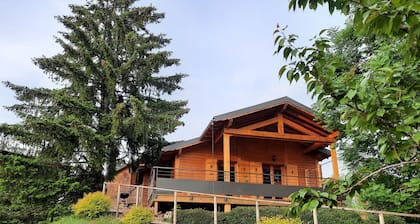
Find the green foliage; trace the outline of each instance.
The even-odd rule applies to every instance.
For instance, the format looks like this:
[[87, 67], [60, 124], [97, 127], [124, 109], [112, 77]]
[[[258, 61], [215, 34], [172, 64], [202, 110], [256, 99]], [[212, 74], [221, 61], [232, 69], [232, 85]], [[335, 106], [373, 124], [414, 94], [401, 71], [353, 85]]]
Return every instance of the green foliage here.
[[71, 174], [70, 168], [54, 161], [45, 161], [40, 158], [25, 157], [17, 155], [0, 153], [0, 223], [36, 223], [43, 220], [53, 220], [53, 218], [70, 212], [69, 207], [72, 202], [79, 196], [78, 192], [82, 190], [80, 185]]
[[[332, 129], [339, 130], [341, 134], [338, 144], [352, 173], [350, 177], [338, 182], [335, 187], [326, 188], [327, 194], [340, 196], [341, 201], [347, 195], [351, 196], [359, 191], [362, 201], [369, 201], [369, 207], [403, 212], [418, 213], [419, 207], [417, 202], [419, 185], [411, 180], [420, 178], [416, 172], [404, 172], [406, 166], [418, 170], [418, 150], [420, 146], [419, 126], [420, 122], [420, 88], [418, 68], [420, 57], [418, 49], [420, 32], [419, 1], [402, 1], [336, 1], [332, 0], [316, 1], [298, 1], [292, 0], [289, 5], [294, 11], [295, 7], [316, 9], [319, 4], [327, 3], [331, 13], [336, 9], [350, 15], [350, 23], [343, 31], [322, 30], [309, 47], [296, 47], [295, 42], [298, 37], [293, 34], [286, 34], [284, 29], [278, 27], [275, 31], [276, 53], [291, 63], [280, 68], [279, 75], [284, 76], [291, 82], [302, 79], [306, 82], [308, 91], [317, 101], [317, 115]], [[324, 203], [336, 204], [336, 199], [326, 200], [311, 191], [308, 197], [302, 192], [294, 195], [294, 205], [300, 208], [292, 209], [292, 213], [319, 206]], [[400, 168], [391, 164], [401, 164]], [[409, 160], [410, 164], [404, 163]]]
[[177, 223], [182, 224], [209, 224], [213, 223], [213, 212], [201, 209], [188, 209], [184, 210], [177, 210]]
[[286, 218], [279, 216], [275, 216], [273, 217], [263, 217], [261, 218], [261, 222], [258, 223], [260, 224], [303, 224], [301, 220], [296, 218]]
[[368, 34], [374, 34], [396, 36], [404, 36], [408, 41], [409, 47], [411, 47], [415, 52], [420, 45], [420, 3], [416, 0], [379, 0], [363, 1], [341, 0], [321, 0], [317, 1], [311, 0], [289, 0], [289, 8], [294, 10], [298, 7], [304, 9], [308, 7], [315, 10], [320, 5], [327, 4], [331, 14], [334, 10], [338, 10], [347, 15], [351, 14], [351, 20], [359, 34], [363, 35]]
[[109, 216], [105, 216], [94, 219], [88, 219], [80, 217], [72, 216], [65, 216], [67, 217], [63, 217], [57, 221], [50, 223], [53, 224], [119, 224], [121, 223], [119, 219], [114, 217]]
[[128, 213], [125, 214], [121, 221], [122, 224], [147, 224], [152, 222], [154, 217], [152, 212], [151, 212], [149, 208], [139, 207], [134, 207], [130, 209]]
[[226, 213], [220, 217], [222, 223], [255, 223], [256, 221], [255, 211], [255, 207], [237, 207], [232, 209], [229, 213]]
[[[13, 140], [16, 145], [22, 145], [27, 150], [58, 161], [67, 161], [75, 166], [80, 179], [89, 184], [92, 191], [100, 189], [104, 179], [112, 180], [116, 171], [117, 162], [124, 158], [135, 165], [140, 162], [149, 165], [155, 162], [165, 141], [163, 136], [174, 131], [176, 127], [183, 124], [179, 119], [187, 112], [186, 101], [167, 100], [167, 96], [181, 89], [180, 83], [185, 74], [161, 75], [160, 70], [169, 67], [179, 65], [179, 60], [171, 57], [171, 52], [163, 50], [171, 41], [162, 34], [154, 34], [148, 30], [148, 25], [158, 23], [164, 18], [164, 14], [156, 12], [154, 6], [140, 7], [135, 6], [135, 0], [92, 0], [83, 5], [70, 5], [70, 15], [56, 17], [65, 28], [55, 39], [63, 51], [51, 57], [34, 58], [34, 63], [57, 84], [57, 89], [33, 88], [18, 85], [5, 81], [5, 85], [15, 92], [17, 98], [20, 102], [7, 108], [21, 118], [21, 123], [0, 125], [0, 134]], [[106, 178], [102, 175], [106, 169]]]
[[[378, 216], [373, 214], [369, 215], [358, 213], [357, 212], [320, 208], [318, 211], [318, 222], [324, 224], [355, 224], [353, 223], [371, 224], [378, 223]], [[239, 207], [233, 208], [231, 212], [227, 213], [218, 213], [218, 223], [225, 224], [235, 223], [248, 224], [255, 224], [256, 219], [255, 216], [255, 207]], [[213, 211], [208, 211], [201, 209], [190, 209], [186, 210], [177, 210], [177, 223], [184, 224], [209, 224], [213, 223]], [[284, 215], [285, 209], [281, 207], [272, 207], [260, 206], [260, 216], [265, 217], [271, 221], [277, 220], [278, 218], [285, 217]], [[306, 223], [311, 224], [313, 221], [312, 211], [306, 211], [299, 214], [297, 221], [290, 218], [291, 223]], [[406, 223], [403, 218], [392, 216], [385, 216], [386, 223], [397, 224], [404, 224]]]
[[[333, 41], [324, 37], [318, 38], [311, 47], [294, 47], [295, 36], [282, 33], [276, 39], [278, 45], [277, 54], [283, 53], [283, 57], [287, 60], [292, 60], [290, 64], [282, 67], [279, 72], [281, 76], [285, 73], [290, 82], [301, 79], [306, 80], [308, 91], [317, 97], [320, 111], [330, 107], [339, 105], [340, 122], [346, 124], [345, 132], [358, 131], [364, 133], [371, 133], [382, 132], [377, 141], [377, 153], [388, 161], [403, 160], [403, 161], [415, 159], [419, 143], [416, 136], [418, 132], [417, 126], [420, 121], [420, 98], [417, 66], [420, 62], [420, 57], [406, 53], [400, 39], [392, 38], [388, 40], [382, 39], [378, 40], [373, 43], [374, 50], [367, 52], [360, 50], [358, 60], [348, 64], [343, 63], [342, 56], [337, 51]], [[359, 49], [363, 49], [364, 45], [359, 45]], [[277, 28], [278, 33], [284, 32]]]
[[315, 209], [315, 208], [319, 208], [323, 205], [328, 205], [326, 206], [332, 207], [337, 205], [337, 195], [330, 193], [326, 192], [320, 192], [314, 189], [310, 188], [303, 188], [298, 191], [291, 194], [291, 206], [289, 206], [287, 213], [292, 216], [295, 217], [305, 211], [311, 211]]
[[77, 203], [72, 206], [72, 209], [75, 215], [92, 219], [93, 218], [97, 218], [104, 213], [108, 211], [111, 203], [111, 200], [109, 196], [105, 195], [101, 192], [92, 192], [94, 193], [89, 193], [82, 198], [77, 201]]
[[[331, 209], [326, 209], [322, 208], [318, 210], [318, 222], [324, 224], [352, 224], [356, 223], [367, 224], [377, 224], [379, 221], [378, 215], [374, 214], [367, 214], [350, 211], [339, 210]], [[394, 216], [385, 216], [385, 223], [400, 224], [404, 224], [406, 223], [403, 218]], [[308, 212], [304, 212], [299, 216], [303, 222], [309, 224], [313, 224], [313, 219], [312, 212], [306, 211]]]

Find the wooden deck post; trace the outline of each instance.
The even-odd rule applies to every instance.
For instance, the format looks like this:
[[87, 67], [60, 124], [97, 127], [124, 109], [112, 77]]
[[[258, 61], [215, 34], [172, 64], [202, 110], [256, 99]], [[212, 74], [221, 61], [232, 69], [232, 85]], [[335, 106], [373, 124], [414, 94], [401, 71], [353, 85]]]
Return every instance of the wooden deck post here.
[[214, 224], [217, 224], [217, 197], [215, 196], [213, 196], [213, 201], [214, 209], [213, 214], [214, 212]]
[[230, 182], [230, 138], [231, 136], [227, 134], [223, 134], [223, 152], [224, 170], [224, 181], [226, 182]]
[[383, 213], [379, 213], [379, 223], [381, 224], [385, 224]]
[[338, 164], [337, 155], [336, 151], [335, 146], [336, 145], [332, 144], [330, 146], [331, 157], [332, 163], [333, 175], [333, 179], [337, 180], [339, 177], [339, 171]]
[[154, 206], [154, 215], [158, 215], [158, 211], [159, 203], [158, 201], [155, 201], [154, 204], [153, 208]]
[[255, 201], [256, 211], [256, 223], [259, 223], [260, 222], [260, 218], [259, 205], [259, 201], [257, 200]]
[[139, 200], [139, 188], [140, 187], [136, 186], [136, 208], [138, 206]]
[[173, 224], [176, 224], [177, 218], [177, 193], [178, 192], [174, 191], [174, 199], [173, 204], [174, 202], [173, 209]]
[[105, 194], [106, 194], [106, 182], [104, 182], [103, 185], [102, 193]]

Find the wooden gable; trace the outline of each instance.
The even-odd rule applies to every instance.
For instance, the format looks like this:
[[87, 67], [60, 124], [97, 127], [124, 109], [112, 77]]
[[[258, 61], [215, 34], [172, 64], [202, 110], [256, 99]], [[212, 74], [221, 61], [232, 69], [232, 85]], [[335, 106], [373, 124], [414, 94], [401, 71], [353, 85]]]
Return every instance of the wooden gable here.
[[331, 132], [325, 129], [320, 122], [315, 120], [315, 116], [311, 113], [311, 109], [299, 103], [288, 97], [284, 97], [278, 99], [238, 110], [215, 116], [211, 121], [199, 138], [173, 144], [163, 149], [164, 152], [171, 152], [181, 150], [184, 148], [188, 148], [192, 145], [208, 142], [218, 143], [219, 141], [223, 141], [223, 135], [227, 135], [239, 137], [276, 140], [290, 142], [297, 142], [305, 146], [305, 153], [320, 152], [320, 159], [329, 157], [329, 152], [323, 148], [335, 142], [338, 132]]

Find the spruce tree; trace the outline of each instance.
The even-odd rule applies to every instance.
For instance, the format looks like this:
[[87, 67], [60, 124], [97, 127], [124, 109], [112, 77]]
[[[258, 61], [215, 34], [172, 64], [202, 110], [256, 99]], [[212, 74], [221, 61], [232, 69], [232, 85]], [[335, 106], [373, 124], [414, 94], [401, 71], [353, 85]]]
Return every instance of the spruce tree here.
[[82, 5], [70, 5], [71, 15], [57, 16], [58, 21], [66, 28], [55, 39], [63, 51], [51, 57], [42, 56], [34, 59], [34, 63], [57, 84], [58, 88], [51, 89], [43, 88], [31, 88], [4, 81], [6, 86], [12, 89], [20, 103], [7, 108], [16, 113], [23, 121], [18, 124], [1, 126], [0, 131], [3, 136], [10, 136], [31, 149], [35, 149], [37, 155], [76, 165], [80, 168], [83, 179], [92, 183], [91, 188], [98, 188], [104, 179], [103, 174], [106, 170], [105, 180], [111, 180], [115, 174], [119, 158], [136, 163], [141, 162], [149, 164], [156, 158], [164, 141], [163, 136], [175, 130], [177, 126], [182, 125], [181, 116], [188, 112], [185, 101], [170, 101], [167, 96], [180, 88], [180, 83], [185, 74], [162, 75], [160, 71], [164, 68], [179, 65], [179, 60], [171, 57], [171, 52], [164, 49], [170, 41], [164, 34], [152, 34], [147, 28], [148, 24], [159, 23], [165, 14], [158, 13], [153, 6], [139, 7], [135, 5], [136, 0], [94, 0]]

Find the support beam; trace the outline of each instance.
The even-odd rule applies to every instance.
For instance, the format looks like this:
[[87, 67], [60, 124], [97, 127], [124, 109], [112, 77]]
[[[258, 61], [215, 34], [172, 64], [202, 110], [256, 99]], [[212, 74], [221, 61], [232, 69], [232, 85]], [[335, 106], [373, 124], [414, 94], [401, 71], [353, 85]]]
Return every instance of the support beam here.
[[224, 170], [224, 181], [226, 182], [230, 182], [230, 144], [230, 139], [231, 135], [228, 134], [224, 134], [223, 137], [223, 152]]
[[276, 117], [266, 120], [260, 122], [254, 123], [253, 124], [242, 127], [241, 128], [241, 129], [245, 129], [252, 130], [267, 126], [273, 124], [277, 123], [278, 121], [278, 117]]
[[330, 146], [331, 157], [332, 163], [333, 175], [333, 179], [337, 180], [339, 177], [339, 173], [338, 164], [337, 155], [336, 151], [335, 146], [336, 145], [332, 144]]
[[[317, 143], [315, 143], [311, 145], [304, 150], [304, 152], [305, 154], [317, 149], [324, 146], [326, 144]], [[332, 138], [333, 138], [337, 137], [339, 133], [338, 131], [335, 131], [327, 137]]]
[[296, 114], [293, 115], [285, 113], [284, 116], [286, 118], [292, 120], [292, 119], [299, 120], [303, 122], [307, 125], [303, 125], [308, 128], [309, 128], [313, 131], [318, 133], [320, 135], [324, 135], [322, 136], [328, 135], [328, 133], [323, 126], [318, 123], [317, 122], [302, 115]]
[[229, 135], [247, 137], [254, 138], [273, 139], [290, 141], [299, 142], [310, 142], [327, 143], [331, 143], [335, 142], [335, 139], [333, 138], [317, 136], [302, 135], [296, 134], [281, 134], [272, 132], [260, 131], [249, 130], [237, 129], [226, 129], [225, 128], [224, 133]]
[[279, 134], [283, 134], [285, 133], [284, 130], [284, 121], [283, 114], [279, 114], [278, 116], [277, 129]]
[[223, 132], [222, 132], [215, 138], [214, 143], [215, 145], [218, 141], [219, 143], [219, 141], [223, 136]]
[[225, 204], [224, 207], [224, 212], [230, 212], [231, 210], [231, 204]]
[[317, 143], [315, 143], [311, 145], [304, 150], [304, 152], [305, 154], [317, 149], [325, 145], [326, 144]]
[[305, 134], [315, 136], [319, 136], [319, 134], [313, 131], [312, 131], [306, 127], [302, 126], [302, 125], [295, 122], [289, 119], [284, 119], [284, 124], [285, 124], [298, 131]]

